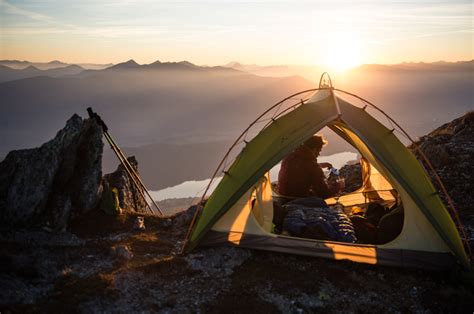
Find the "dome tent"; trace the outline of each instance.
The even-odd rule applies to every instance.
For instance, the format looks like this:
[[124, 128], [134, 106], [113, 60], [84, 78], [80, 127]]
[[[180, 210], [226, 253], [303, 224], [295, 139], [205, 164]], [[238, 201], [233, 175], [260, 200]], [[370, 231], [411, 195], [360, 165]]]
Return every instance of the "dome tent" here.
[[[189, 251], [199, 244], [212, 245], [227, 244], [250, 248], [355, 261], [364, 263], [435, 268], [449, 267], [456, 261], [468, 268], [469, 262], [456, 226], [426, 173], [417, 159], [400, 141], [395, 134], [367, 112], [366, 107], [361, 108], [344, 99], [332, 85], [321, 85], [313, 96], [274, 118], [243, 148], [203, 207], [198, 209], [185, 242], [185, 250]], [[397, 191], [397, 196], [403, 205], [405, 214], [403, 228], [399, 236], [389, 243], [373, 245], [348, 243], [291, 237], [272, 233], [273, 203], [269, 170], [303, 142], [325, 126], [332, 130], [357, 149], [375, 171], [383, 176], [392, 188]]]

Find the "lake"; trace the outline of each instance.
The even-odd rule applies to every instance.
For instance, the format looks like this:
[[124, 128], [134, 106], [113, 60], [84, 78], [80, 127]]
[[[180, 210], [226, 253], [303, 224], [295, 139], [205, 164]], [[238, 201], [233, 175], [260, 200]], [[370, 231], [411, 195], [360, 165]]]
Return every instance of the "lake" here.
[[[201, 197], [210, 181], [209, 179], [195, 181], [193, 180], [184, 182], [180, 184], [157, 191], [150, 191], [151, 196], [157, 201], [160, 201], [174, 198]], [[327, 156], [320, 156], [318, 159], [319, 162], [330, 162], [335, 168], [339, 169], [348, 162], [358, 159], [358, 154], [353, 152], [343, 152]], [[279, 169], [280, 171], [280, 164], [276, 164], [270, 171], [270, 177], [272, 181], [277, 180]], [[221, 178], [222, 177], [218, 177], [213, 182], [208, 192], [209, 195], [215, 189]]]

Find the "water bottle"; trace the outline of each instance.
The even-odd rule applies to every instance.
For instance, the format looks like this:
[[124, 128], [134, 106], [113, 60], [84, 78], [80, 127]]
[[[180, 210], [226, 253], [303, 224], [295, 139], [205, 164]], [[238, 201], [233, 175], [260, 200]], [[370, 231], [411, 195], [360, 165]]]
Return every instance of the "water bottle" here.
[[336, 176], [338, 179], [340, 175], [339, 170], [333, 167], [331, 167], [330, 169], [329, 167], [330, 175], [332, 174]]
[[344, 178], [340, 176], [340, 174], [339, 170], [333, 167], [332, 167], [328, 170], [330, 171], [330, 175], [332, 174], [336, 176], [336, 181], [335, 179], [339, 192], [340, 192], [344, 189], [345, 185], [345, 180]]

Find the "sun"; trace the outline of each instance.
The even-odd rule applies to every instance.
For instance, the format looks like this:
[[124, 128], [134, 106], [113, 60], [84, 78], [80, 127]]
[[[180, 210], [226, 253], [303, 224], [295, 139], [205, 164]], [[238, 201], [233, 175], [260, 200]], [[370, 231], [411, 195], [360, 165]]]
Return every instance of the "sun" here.
[[330, 36], [324, 49], [323, 48], [324, 53], [322, 62], [324, 66], [328, 68], [328, 70], [336, 72], [342, 72], [362, 64], [362, 41], [354, 35], [349, 34], [335, 34]]

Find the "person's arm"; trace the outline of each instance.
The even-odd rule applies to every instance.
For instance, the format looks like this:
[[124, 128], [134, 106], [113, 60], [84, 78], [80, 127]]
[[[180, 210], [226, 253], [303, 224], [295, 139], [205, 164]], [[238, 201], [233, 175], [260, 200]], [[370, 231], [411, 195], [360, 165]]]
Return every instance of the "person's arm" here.
[[329, 187], [325, 179], [324, 173], [320, 167], [313, 167], [311, 171], [311, 187], [313, 195], [318, 196], [322, 198], [326, 198], [331, 196], [335, 194], [335, 191], [332, 191]]
[[322, 168], [331, 168], [333, 167], [331, 163], [325, 162], [317, 164]]

